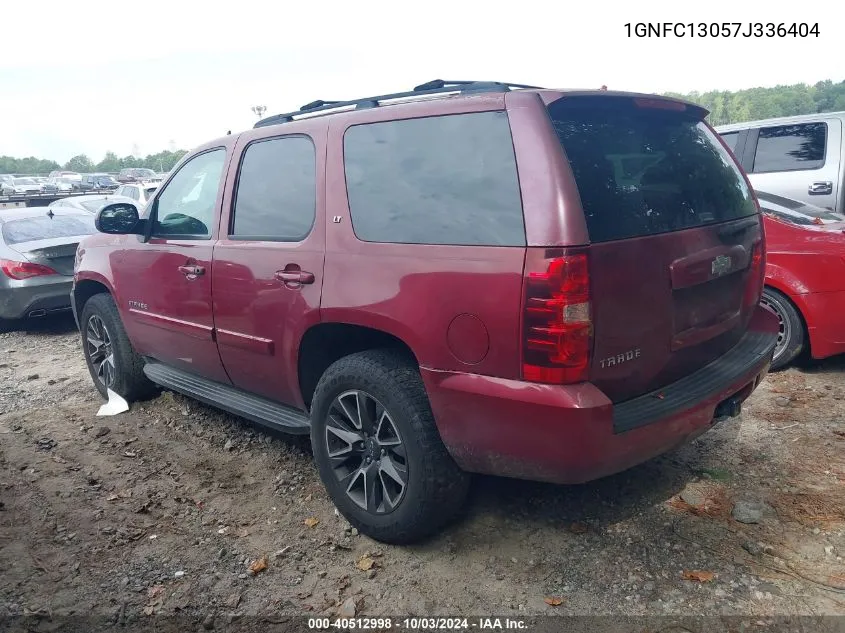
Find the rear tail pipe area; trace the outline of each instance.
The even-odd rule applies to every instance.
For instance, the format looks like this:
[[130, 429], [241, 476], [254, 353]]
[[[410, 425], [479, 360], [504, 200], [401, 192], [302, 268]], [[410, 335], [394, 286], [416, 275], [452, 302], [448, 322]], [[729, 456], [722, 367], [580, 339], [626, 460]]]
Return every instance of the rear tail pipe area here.
[[733, 397], [719, 403], [716, 408], [714, 414], [714, 421], [719, 421], [738, 416], [742, 410], [742, 399], [737, 397]]

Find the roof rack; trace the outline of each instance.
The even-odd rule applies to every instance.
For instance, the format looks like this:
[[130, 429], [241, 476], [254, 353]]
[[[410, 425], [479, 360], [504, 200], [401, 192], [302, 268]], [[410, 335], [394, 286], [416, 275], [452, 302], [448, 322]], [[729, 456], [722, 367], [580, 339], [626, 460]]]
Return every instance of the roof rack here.
[[327, 101], [319, 99], [302, 106], [296, 111], [271, 116], [258, 121], [253, 128], [258, 128], [292, 121], [297, 117], [343, 109], [361, 109], [379, 107], [381, 102], [402, 99], [452, 93], [483, 92], [508, 92], [511, 88], [530, 89], [543, 89], [538, 86], [501, 82], [449, 80], [436, 79], [416, 86], [410, 91], [382, 95], [345, 101]]

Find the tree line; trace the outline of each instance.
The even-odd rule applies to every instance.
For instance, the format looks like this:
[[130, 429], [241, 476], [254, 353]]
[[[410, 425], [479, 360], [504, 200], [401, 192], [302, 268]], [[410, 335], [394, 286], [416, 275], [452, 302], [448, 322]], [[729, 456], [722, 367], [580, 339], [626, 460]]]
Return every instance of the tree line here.
[[[721, 125], [730, 123], [794, 115], [838, 111], [845, 111], [845, 81], [836, 83], [828, 79], [811, 85], [805, 84], [783, 85], [770, 88], [753, 88], [736, 91], [710, 91], [702, 93], [695, 91], [687, 94], [675, 93], [666, 93], [701, 105], [711, 111], [708, 119], [712, 125]], [[177, 150], [173, 151], [163, 151], [143, 157], [128, 156], [120, 158], [113, 152], [107, 152], [101, 162], [95, 163], [83, 153], [73, 157], [63, 165], [54, 161], [32, 157], [24, 158], [0, 156], [0, 174], [44, 174], [61, 169], [80, 172], [116, 172], [123, 168], [138, 167], [148, 168], [158, 172], [169, 172], [187, 151]]]
[[805, 84], [783, 85], [770, 88], [753, 88], [736, 91], [710, 91], [702, 93], [695, 91], [687, 94], [675, 93], [667, 93], [667, 95], [683, 98], [703, 106], [710, 111], [708, 119], [713, 126], [717, 125], [786, 116], [838, 111], [845, 111], [845, 81], [835, 83], [830, 80], [824, 80], [812, 85]]
[[107, 152], [102, 160], [96, 163], [85, 154], [76, 155], [63, 164], [50, 160], [33, 157], [19, 158], [8, 156], [0, 156], [0, 174], [45, 174], [57, 170], [65, 170], [83, 173], [102, 172], [118, 172], [124, 168], [148, 168], [158, 172], [169, 172], [181, 158], [186, 154], [186, 150], [166, 150], [143, 157], [128, 156], [120, 158], [113, 152]]

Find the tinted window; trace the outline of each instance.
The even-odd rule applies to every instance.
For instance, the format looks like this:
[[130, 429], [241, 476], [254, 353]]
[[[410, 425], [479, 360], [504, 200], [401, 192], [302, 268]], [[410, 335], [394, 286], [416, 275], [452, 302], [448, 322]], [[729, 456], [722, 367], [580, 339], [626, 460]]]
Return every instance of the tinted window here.
[[433, 244], [525, 246], [525, 235], [520, 194], [510, 130], [506, 114], [502, 112], [484, 112], [360, 125], [349, 128], [344, 137], [345, 172], [353, 227], [358, 238], [366, 241]]
[[206, 239], [210, 237], [215, 216], [215, 208], [220, 181], [226, 157], [226, 150], [218, 149], [203, 153], [184, 163], [159, 196], [156, 203], [156, 217], [152, 233], [157, 236], [188, 237]]
[[739, 131], [735, 132], [730, 132], [722, 133], [721, 136], [729, 148], [735, 153], [738, 140], [739, 136]]
[[93, 216], [71, 215], [57, 215], [51, 218], [47, 215], [8, 221], [1, 224], [4, 241], [9, 245], [35, 240], [91, 235], [95, 232]]
[[827, 127], [826, 123], [809, 123], [797, 125], [760, 128], [753, 169], [754, 172], [769, 172], [818, 169], [824, 164]]
[[314, 221], [316, 204], [316, 163], [315, 150], [311, 140], [305, 137], [290, 137], [256, 142], [247, 147], [241, 164], [234, 210], [233, 236], [293, 241], [301, 240], [309, 233]]
[[591, 241], [598, 242], [681, 230], [753, 215], [756, 209], [747, 186], [733, 159], [704, 123], [681, 112], [636, 107], [634, 100], [602, 97], [595, 98], [580, 97], [555, 101], [548, 108], [555, 128], [567, 154], [578, 188]]

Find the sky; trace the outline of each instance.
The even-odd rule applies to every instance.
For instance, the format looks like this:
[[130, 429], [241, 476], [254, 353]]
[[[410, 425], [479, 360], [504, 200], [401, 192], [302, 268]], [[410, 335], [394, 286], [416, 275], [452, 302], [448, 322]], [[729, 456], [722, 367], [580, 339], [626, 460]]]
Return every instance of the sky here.
[[[106, 152], [148, 154], [175, 147], [188, 149], [213, 138], [251, 127], [257, 120], [250, 107], [265, 104], [268, 114], [291, 110], [316, 99], [346, 99], [406, 90], [433, 78], [495, 80], [563, 88], [608, 88], [646, 92], [732, 90], [751, 87], [845, 79], [843, 25], [845, 3], [831, 0], [670, 2], [661, 0], [565, 2], [554, 0], [495, 1], [427, 0], [415, 3], [376, 0], [246, 1], [147, 0], [140, 2], [43, 0], [35, 5], [16, 3], [3, 7], [0, 58], [0, 155], [33, 156], [61, 161], [83, 152], [98, 162]], [[624, 24], [643, 22], [762, 22], [819, 22], [819, 38], [629, 38]]]

